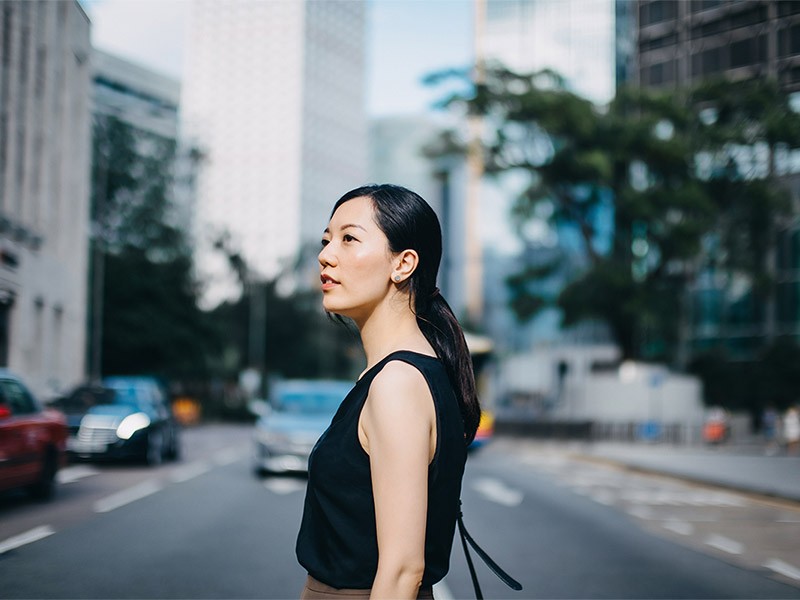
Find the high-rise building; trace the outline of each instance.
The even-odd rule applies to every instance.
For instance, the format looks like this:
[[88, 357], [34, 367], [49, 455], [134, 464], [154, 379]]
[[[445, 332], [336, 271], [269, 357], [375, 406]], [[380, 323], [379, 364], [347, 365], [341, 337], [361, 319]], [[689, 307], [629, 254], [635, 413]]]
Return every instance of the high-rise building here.
[[797, 59], [800, 54], [800, 3], [793, 1], [765, 0], [697, 0], [687, 1], [665, 0], [640, 0], [635, 3], [634, 23], [636, 36], [636, 81], [646, 87], [675, 87], [721, 75], [737, 79], [768, 77], [777, 79], [786, 91], [800, 91], [800, 64]]
[[[546, 69], [555, 71], [565, 78], [569, 90], [599, 104], [608, 102], [614, 94], [614, 5], [612, 0], [475, 0], [479, 4], [485, 2], [484, 24], [476, 30], [480, 57], [488, 64], [497, 62], [519, 73], [530, 73]], [[522, 351], [537, 343], [558, 343], [566, 339], [588, 344], [606, 340], [607, 333], [595, 324], [586, 324], [569, 332], [560, 331], [560, 312], [554, 308], [545, 308], [529, 322], [521, 324], [511, 312], [507, 278], [521, 271], [525, 265], [538, 264], [556, 255], [565, 256], [563, 271], [537, 285], [541, 292], [553, 297], [587, 263], [575, 228], [562, 225], [555, 229], [542, 221], [529, 228], [538, 232], [523, 244], [511, 222], [511, 208], [518, 192], [525, 187], [524, 177], [515, 174], [498, 177], [492, 182], [484, 181], [480, 187], [482, 208], [481, 229], [492, 230], [491, 235], [484, 235], [483, 278], [485, 315], [484, 323], [501, 351]], [[598, 242], [602, 248], [611, 237], [611, 203], [603, 203], [594, 217], [602, 239]], [[504, 228], [498, 223], [497, 213], [502, 213], [508, 223]]]
[[[800, 92], [800, 2], [772, 0], [640, 0], [630, 3], [626, 0], [617, 0], [627, 14], [630, 29], [621, 33], [635, 40], [632, 54], [622, 60], [632, 66], [630, 81], [645, 87], [673, 88], [723, 76], [735, 80], [771, 77], [789, 94]], [[696, 351], [723, 345], [732, 357], [751, 360], [768, 340], [784, 336], [800, 340], [800, 223], [796, 215], [777, 224], [771, 269], [775, 282], [775, 294], [765, 299], [754, 293], [751, 284], [741, 277], [707, 270], [699, 274], [692, 291], [692, 321], [690, 331], [690, 347]], [[800, 154], [796, 151], [787, 155], [779, 174], [781, 182], [791, 194], [794, 207], [800, 203]]]
[[328, 212], [340, 194], [364, 182], [367, 163], [367, 126], [365, 110], [365, 2], [331, 1], [264, 2], [249, 0], [226, 2], [201, 0], [193, 4], [182, 106], [188, 132], [207, 156], [198, 184], [198, 269], [210, 278], [207, 300], [210, 304], [235, 294], [237, 289], [228, 275], [224, 257], [209, 248], [215, 237], [227, 230], [251, 269], [251, 278], [273, 277], [308, 242], [317, 242], [327, 222]]
[[497, 60], [512, 70], [524, 73], [550, 68], [565, 77], [572, 91], [597, 103], [606, 103], [614, 96], [614, 0], [480, 0], [486, 2], [485, 26], [483, 31], [482, 54], [487, 61]]
[[86, 309], [88, 257], [90, 160], [90, 22], [77, 1], [5, 1], [0, 2], [0, 365], [19, 373], [39, 395], [48, 396], [76, 383], [85, 376]]

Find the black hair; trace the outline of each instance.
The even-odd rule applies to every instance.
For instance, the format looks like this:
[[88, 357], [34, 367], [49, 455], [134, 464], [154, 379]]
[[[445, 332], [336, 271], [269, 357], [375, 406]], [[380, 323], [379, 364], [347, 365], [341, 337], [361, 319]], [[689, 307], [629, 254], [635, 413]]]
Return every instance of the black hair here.
[[480, 418], [480, 407], [476, 391], [472, 362], [463, 331], [452, 310], [437, 288], [436, 283], [442, 252], [442, 236], [440, 224], [435, 212], [421, 196], [403, 187], [389, 184], [363, 186], [347, 192], [335, 203], [331, 216], [346, 201], [360, 197], [367, 197], [372, 201], [378, 226], [388, 239], [390, 250], [395, 253], [408, 249], [414, 250], [419, 258], [417, 267], [410, 277], [398, 285], [410, 292], [410, 301], [420, 329], [444, 365], [459, 402], [462, 415], [467, 443], [473, 441]]

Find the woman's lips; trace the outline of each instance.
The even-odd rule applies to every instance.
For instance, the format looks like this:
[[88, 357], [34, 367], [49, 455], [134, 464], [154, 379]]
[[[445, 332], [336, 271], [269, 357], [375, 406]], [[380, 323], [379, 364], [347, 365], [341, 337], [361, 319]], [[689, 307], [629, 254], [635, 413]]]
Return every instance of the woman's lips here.
[[321, 277], [322, 289], [323, 291], [331, 289], [340, 283], [328, 275], [324, 274]]

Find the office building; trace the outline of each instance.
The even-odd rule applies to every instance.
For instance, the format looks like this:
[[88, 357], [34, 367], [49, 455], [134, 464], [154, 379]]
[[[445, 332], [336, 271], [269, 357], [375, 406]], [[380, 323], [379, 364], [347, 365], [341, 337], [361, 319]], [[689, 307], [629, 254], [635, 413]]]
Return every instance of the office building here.
[[[629, 82], [646, 87], [662, 89], [691, 85], [710, 78], [726, 77], [733, 80], [768, 78], [776, 80], [784, 91], [793, 94], [800, 92], [800, 3], [793, 1], [763, 0], [694, 0], [690, 1], [640, 0], [634, 3], [618, 0], [617, 13], [627, 20], [628, 28], [622, 34], [635, 40], [632, 54], [617, 57], [617, 62], [629, 65]], [[776, 284], [774, 294], [764, 299], [755, 294], [749, 282], [741, 277], [708, 269], [698, 275], [692, 291], [690, 349], [697, 352], [723, 345], [731, 358], [752, 360], [769, 340], [781, 337], [800, 338], [800, 217], [796, 213], [777, 224], [772, 268]], [[789, 192], [795, 207], [800, 204], [800, 152], [786, 152], [779, 169], [780, 180]]]
[[199, 177], [197, 218], [198, 268], [208, 281], [206, 302], [211, 305], [239, 293], [223, 255], [213, 250], [213, 241], [226, 232], [247, 262], [253, 279], [271, 278], [290, 263], [306, 244], [316, 249], [331, 207], [340, 194], [364, 182], [367, 168], [367, 124], [365, 110], [365, 2], [330, 1], [265, 2], [246, 0], [227, 2], [201, 0], [193, 4], [182, 106], [187, 132], [208, 158]]
[[665, 0], [641, 0], [636, 2], [634, 19], [636, 36], [635, 82], [650, 87], [667, 87], [682, 86], [705, 79], [723, 75], [733, 79], [768, 77], [777, 79], [783, 88], [791, 92], [800, 90], [800, 4], [793, 1], [765, 0], [697, 0], [687, 1]]
[[81, 380], [85, 375], [85, 357], [91, 144], [90, 111], [90, 22], [78, 2], [71, 0], [56, 2], [2, 1], [0, 7], [0, 365], [18, 373], [38, 395], [46, 398]]

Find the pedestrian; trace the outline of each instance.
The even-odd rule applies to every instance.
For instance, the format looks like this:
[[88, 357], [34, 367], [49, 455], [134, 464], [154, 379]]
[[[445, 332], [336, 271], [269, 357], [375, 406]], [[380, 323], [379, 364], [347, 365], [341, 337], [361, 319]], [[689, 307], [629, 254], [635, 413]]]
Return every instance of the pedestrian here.
[[800, 454], [800, 412], [796, 406], [790, 406], [785, 413], [783, 420], [783, 433], [788, 455], [795, 455]]
[[765, 442], [765, 454], [769, 456], [777, 454], [779, 447], [779, 443], [778, 436], [779, 432], [780, 418], [778, 413], [774, 406], [770, 404], [763, 411], [761, 422], [761, 427]]
[[298, 561], [309, 572], [301, 599], [356, 597], [385, 598], [432, 598], [432, 586], [446, 575], [459, 511], [461, 485], [469, 443], [474, 439], [480, 416], [470, 356], [460, 325], [435, 283], [442, 250], [441, 228], [433, 210], [420, 196], [402, 187], [387, 184], [362, 187], [344, 194], [334, 206], [319, 255], [323, 308], [329, 313], [353, 320], [359, 331], [368, 364], [310, 454], [304, 511], [296, 546]]

